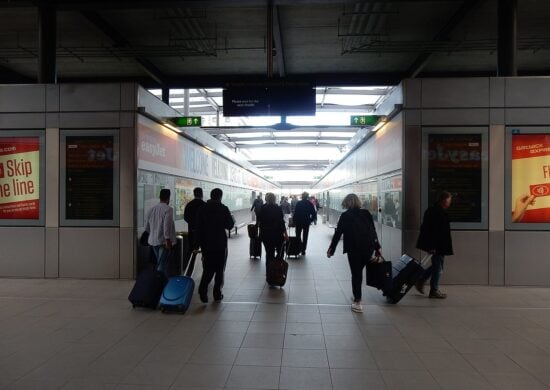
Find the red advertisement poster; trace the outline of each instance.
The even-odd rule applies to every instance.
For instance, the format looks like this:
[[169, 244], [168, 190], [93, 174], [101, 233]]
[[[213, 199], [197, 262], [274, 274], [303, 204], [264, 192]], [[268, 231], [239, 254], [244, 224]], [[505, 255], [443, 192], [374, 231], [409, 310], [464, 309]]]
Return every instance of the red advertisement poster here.
[[550, 134], [512, 134], [512, 143], [512, 223], [550, 223]]
[[0, 219], [30, 219], [35, 220], [39, 219], [39, 160], [39, 154], [40, 144], [39, 137], [2, 137], [0, 140]]

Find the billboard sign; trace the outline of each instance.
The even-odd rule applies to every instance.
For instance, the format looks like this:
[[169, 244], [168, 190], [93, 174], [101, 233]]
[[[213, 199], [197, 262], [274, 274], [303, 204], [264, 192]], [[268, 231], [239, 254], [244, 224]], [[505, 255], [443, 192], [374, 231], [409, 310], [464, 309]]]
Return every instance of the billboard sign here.
[[516, 223], [550, 223], [550, 134], [533, 133], [527, 134], [514, 133], [512, 137], [512, 157], [511, 206], [512, 213], [511, 222]]
[[0, 219], [13, 219], [38, 220], [40, 216], [40, 190], [40, 137], [35, 136], [27, 137], [4, 137], [0, 138]]

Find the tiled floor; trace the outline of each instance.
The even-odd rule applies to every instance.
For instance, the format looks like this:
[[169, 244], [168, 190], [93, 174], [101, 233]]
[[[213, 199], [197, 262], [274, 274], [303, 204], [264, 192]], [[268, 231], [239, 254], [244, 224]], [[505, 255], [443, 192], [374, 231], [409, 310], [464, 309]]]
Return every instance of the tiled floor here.
[[550, 388], [550, 289], [446, 286], [449, 297], [446, 301], [431, 300], [412, 292], [398, 305], [387, 305], [378, 291], [365, 288], [365, 314], [353, 314], [349, 308], [350, 286], [347, 262], [339, 247], [337, 256], [328, 261], [325, 254], [332, 231], [323, 225], [312, 226], [310, 246], [304, 259], [290, 261], [289, 281], [285, 289], [269, 289], [264, 282], [265, 263], [248, 259], [248, 239], [243, 231], [230, 239], [230, 257], [227, 269], [224, 303], [204, 305], [195, 300], [189, 312], [182, 316], [132, 309], [126, 298], [133, 281], [43, 280], [0, 279], [0, 389], [126, 389], [347, 389], [504, 389], [533, 390]]

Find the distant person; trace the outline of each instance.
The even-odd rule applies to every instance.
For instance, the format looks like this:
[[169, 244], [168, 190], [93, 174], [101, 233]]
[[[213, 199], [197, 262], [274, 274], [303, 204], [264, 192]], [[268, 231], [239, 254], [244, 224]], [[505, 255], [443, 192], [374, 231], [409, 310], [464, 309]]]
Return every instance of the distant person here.
[[257, 217], [262, 205], [263, 205], [263, 201], [261, 197], [261, 195], [258, 195], [256, 199], [254, 201], [250, 210], [254, 212], [254, 215], [257, 222]]
[[295, 208], [298, 201], [296, 195], [292, 195], [291, 198], [291, 203], [290, 201], [291, 209], [291, 214], [294, 214]]
[[215, 276], [215, 282], [213, 291], [214, 301], [221, 301], [223, 298], [222, 290], [224, 282], [224, 274], [227, 257], [227, 239], [226, 230], [233, 228], [234, 224], [233, 219], [229, 210], [222, 202], [223, 190], [216, 188], [211, 191], [210, 198], [200, 210], [198, 214], [198, 223], [199, 243], [202, 250], [203, 258], [203, 272], [198, 289], [200, 300], [204, 303], [208, 303], [208, 286]]
[[266, 203], [262, 206], [258, 215], [259, 231], [259, 235], [260, 239], [264, 245], [266, 253], [266, 271], [268, 262], [280, 254], [284, 241], [289, 239], [286, 229], [283, 212], [280, 206], [276, 205], [276, 196], [272, 193], [267, 193], [265, 197]]
[[168, 253], [176, 243], [176, 237], [173, 208], [169, 206], [171, 193], [169, 189], [161, 189], [159, 197], [161, 201], [149, 210], [146, 217], [146, 222], [145, 229], [149, 234], [148, 243], [152, 248], [156, 258], [157, 264], [157, 270], [163, 272], [168, 278], [167, 267]]
[[310, 203], [313, 205], [315, 212], [313, 219], [313, 224], [316, 225], [317, 223], [317, 219], [318, 203], [315, 197], [313, 196], [312, 195], [309, 199]]
[[348, 254], [348, 260], [352, 276], [352, 281], [353, 301], [351, 305], [351, 310], [355, 312], [362, 312], [362, 274], [365, 267], [375, 251], [377, 256], [381, 255], [381, 247], [379, 243], [374, 225], [372, 216], [368, 210], [361, 208], [361, 202], [356, 194], [351, 193], [346, 196], [342, 202], [342, 207], [347, 210], [340, 217], [333, 237], [330, 245], [327, 251], [327, 257], [332, 257], [343, 233], [344, 237], [343, 252]]
[[301, 255], [306, 255], [308, 237], [309, 231], [310, 226], [314, 219], [316, 212], [314, 207], [308, 199], [310, 195], [305, 191], [302, 195], [302, 200], [298, 201], [295, 208], [293, 216], [293, 221], [296, 227], [296, 236], [300, 237], [302, 245], [301, 251]]
[[198, 213], [201, 208], [207, 203], [203, 201], [203, 191], [201, 187], [197, 187], [193, 189], [194, 199], [187, 203], [184, 210], [184, 219], [188, 225], [188, 247], [187, 252], [185, 256], [185, 263], [188, 263], [192, 255], [193, 251], [199, 249], [198, 234]]
[[281, 202], [281, 210], [282, 210], [285, 222], [288, 223], [291, 212], [291, 208], [290, 203], [289, 203], [287, 198], [286, 197], [282, 197]]
[[424, 294], [424, 285], [430, 277], [430, 289], [429, 298], [445, 299], [446, 295], [439, 290], [439, 282], [443, 267], [445, 255], [453, 255], [452, 241], [449, 216], [446, 211], [450, 206], [452, 202], [452, 195], [446, 191], [442, 191], [438, 196], [437, 201], [425, 211], [422, 222], [416, 247], [428, 253], [432, 254], [431, 265], [425, 272], [421, 280], [418, 281], [415, 287], [420, 293]]

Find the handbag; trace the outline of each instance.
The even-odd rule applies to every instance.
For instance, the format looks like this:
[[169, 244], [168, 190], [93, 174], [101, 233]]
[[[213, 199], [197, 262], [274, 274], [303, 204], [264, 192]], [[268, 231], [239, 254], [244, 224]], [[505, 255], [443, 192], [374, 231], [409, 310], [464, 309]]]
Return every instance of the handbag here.
[[145, 246], [149, 246], [148, 241], [149, 236], [149, 232], [145, 230], [141, 235], [139, 240], [140, 244], [140, 245]]
[[374, 287], [380, 290], [385, 291], [390, 289], [392, 285], [392, 265], [391, 261], [386, 261], [382, 256], [371, 259], [366, 266], [367, 270], [366, 283], [369, 286]]

